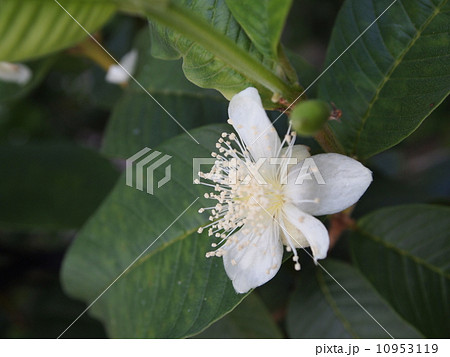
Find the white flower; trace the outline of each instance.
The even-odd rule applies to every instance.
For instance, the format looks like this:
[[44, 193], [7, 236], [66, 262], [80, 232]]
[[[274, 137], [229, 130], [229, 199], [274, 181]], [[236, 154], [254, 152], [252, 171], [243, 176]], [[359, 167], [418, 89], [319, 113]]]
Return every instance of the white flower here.
[[[210, 219], [212, 223], [198, 230], [208, 229], [209, 235], [222, 238], [220, 243], [211, 245], [217, 249], [207, 253], [207, 257], [214, 256], [223, 257], [224, 267], [237, 293], [244, 293], [269, 281], [278, 271], [282, 263], [283, 245], [294, 254], [295, 269], [300, 270], [296, 248], [311, 247], [315, 262], [326, 257], [329, 244], [329, 237], [326, 227], [312, 215], [332, 214], [343, 210], [358, 201], [372, 181], [371, 171], [357, 161], [345, 156], [333, 153], [311, 156], [306, 146], [294, 145], [295, 135], [287, 134], [282, 143], [264, 110], [256, 88], [248, 88], [232, 97], [229, 107], [230, 122], [239, 135], [223, 133], [216, 146], [219, 152], [212, 154], [216, 161], [210, 173], [200, 173], [200, 177], [211, 180], [213, 184], [202, 183], [214, 187], [214, 192], [204, 196], [218, 201], [214, 206], [200, 209], [200, 213], [206, 209], [211, 211]], [[263, 158], [284, 158], [280, 164], [272, 165]], [[302, 169], [307, 159], [315, 164], [306, 174]], [[298, 164], [287, 167], [288, 159], [298, 159]], [[325, 181], [321, 183], [312, 178], [316, 172]], [[248, 176], [258, 168], [258, 176]], [[281, 148], [286, 141], [288, 148]]]
[[135, 70], [138, 57], [138, 52], [135, 48], [122, 57], [120, 61], [120, 65], [116, 64], [117, 65], [111, 65], [108, 70], [106, 76], [106, 81], [110, 83], [118, 84], [127, 83], [132, 75], [133, 75]]
[[0, 62], [0, 80], [7, 82], [15, 83], [20, 85], [24, 85], [28, 83], [32, 76], [31, 70], [25, 65], [21, 64], [17, 64], [6, 62]]

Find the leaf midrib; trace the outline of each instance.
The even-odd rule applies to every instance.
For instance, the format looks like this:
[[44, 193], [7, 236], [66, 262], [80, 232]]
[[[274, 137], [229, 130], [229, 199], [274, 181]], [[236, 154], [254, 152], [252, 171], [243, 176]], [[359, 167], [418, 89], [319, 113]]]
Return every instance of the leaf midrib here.
[[[357, 338], [361, 338], [351, 327], [352, 323], [348, 320], [345, 317], [341, 312], [341, 310], [335, 301], [326, 283], [324, 278], [323, 273], [317, 272], [317, 278], [319, 286], [330, 306], [335, 314], [341, 321], [345, 329], [349, 330], [349, 333], [353, 335]], [[394, 316], [406, 325], [420, 336], [424, 336], [422, 332], [420, 331], [408, 321], [404, 319], [384, 297], [374, 288], [372, 292], [389, 310]], [[358, 276], [366, 283], [373, 287], [363, 274], [357, 272]]]
[[191, 41], [196, 42], [203, 48], [238, 73], [239, 73], [249, 80], [260, 85], [273, 92], [280, 93], [287, 98], [295, 98], [297, 94], [297, 89], [291, 88], [291, 86], [270, 69], [263, 62], [259, 62], [254, 56], [239, 46], [230, 38], [226, 35], [220, 32], [204, 19], [176, 4], [172, 4], [163, 10], [155, 8], [148, 7], [146, 13], [150, 18], [164, 26], [171, 28], [175, 33], [182, 34]]
[[[380, 93], [395, 71], [402, 62], [402, 60], [415, 44], [421, 36], [423, 32], [440, 12], [443, 7], [447, 2], [449, 0], [445, 0], [437, 6], [434, 11], [419, 29], [417, 29], [416, 34], [411, 40], [406, 48], [401, 52], [388, 72], [380, 84], [376, 91], [374, 96], [370, 102], [365, 114], [362, 118], [360, 128], [359, 128], [351, 154], [352, 156], [356, 156], [357, 148], [359, 144], [364, 127], [371, 113], [373, 107], [377, 101]], [[403, 5], [401, 0], [398, 2]], [[409, 17], [405, 10], [406, 15]]]
[[[197, 231], [201, 227], [205, 224], [199, 225], [189, 230], [185, 231], [185, 233], [178, 236], [174, 238], [169, 241], [162, 244], [153, 250], [149, 252], [142, 257], [125, 272], [124, 275], [128, 274], [129, 272], [133, 270], [138, 266], [144, 263], [148, 259], [158, 253], [164, 250], [168, 247], [175, 243], [185, 239]], [[201, 144], [199, 145], [201, 146], [209, 151], [211, 149]], [[172, 141], [168, 140], [167, 145]], [[194, 193], [193, 197], [197, 194], [193, 192], [190, 193]], [[120, 201], [119, 204], [123, 204]], [[160, 198], [157, 195], [156, 197]]]
[[398, 247], [392, 243], [390, 243], [377, 236], [366, 231], [361, 227], [357, 227], [356, 231], [362, 235], [370, 239], [376, 243], [380, 244], [386, 248], [406, 258], [407, 258], [421, 266], [433, 272], [438, 274], [446, 279], [450, 279], [450, 273], [448, 274], [443, 271], [439, 268], [433, 265], [422, 258], [411, 254], [411, 253]]
[[346, 319], [344, 315], [341, 312], [341, 310], [336, 303], [328, 288], [324, 279], [323, 275], [318, 271], [316, 275], [319, 286], [326, 300], [336, 316], [341, 322], [345, 330], [354, 338], [362, 338], [353, 329], [350, 321]]

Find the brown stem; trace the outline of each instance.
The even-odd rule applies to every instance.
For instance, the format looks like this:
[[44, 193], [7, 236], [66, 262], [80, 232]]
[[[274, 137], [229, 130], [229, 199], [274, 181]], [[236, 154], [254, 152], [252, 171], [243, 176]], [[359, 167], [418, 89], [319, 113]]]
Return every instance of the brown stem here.
[[316, 141], [318, 142], [325, 152], [331, 152], [343, 154], [345, 153], [345, 151], [339, 143], [335, 137], [329, 126], [330, 125], [325, 125], [321, 131], [315, 136]]
[[78, 44], [73, 48], [68, 51], [70, 54], [82, 56], [89, 58], [97, 64], [106, 71], [108, 70], [110, 66], [116, 64], [116, 62], [107, 52], [103, 50], [103, 48], [96, 43], [92, 38], [88, 37], [83, 41]]
[[[67, 51], [68, 53], [76, 56], [80, 56], [88, 58], [94, 62], [107, 72], [109, 67], [117, 64], [116, 60], [110, 55], [95, 41], [91, 37], [86, 38], [86, 39]], [[126, 88], [128, 85], [127, 81], [119, 84], [122, 88]]]
[[351, 218], [351, 214], [355, 206], [352, 206], [339, 213], [334, 214], [330, 216], [330, 225], [329, 229], [330, 245], [329, 249], [332, 249], [336, 244], [344, 232], [348, 229], [352, 229], [356, 225], [355, 221]]

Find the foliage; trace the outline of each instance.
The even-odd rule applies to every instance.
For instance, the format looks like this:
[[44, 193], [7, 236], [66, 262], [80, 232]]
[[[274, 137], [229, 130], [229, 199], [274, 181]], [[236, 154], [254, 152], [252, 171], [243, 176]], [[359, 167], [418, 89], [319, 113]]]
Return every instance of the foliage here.
[[[398, 143], [412, 133], [420, 124], [449, 94], [450, 80], [448, 74], [448, 48], [450, 41], [448, 34], [448, 25], [450, 5], [447, 1], [398, 1], [382, 16], [383, 11], [390, 5], [390, 1], [355, 0], [346, 2], [339, 13], [328, 50], [326, 65], [335, 60], [352, 42], [354, 33], [360, 33], [379, 16], [381, 17], [351, 50], [343, 54], [336, 63], [320, 81], [319, 96], [325, 99], [334, 101], [344, 112], [345, 117], [341, 124], [332, 124], [332, 129], [336, 134], [346, 153], [359, 156], [363, 159], [382, 151]], [[391, 36], [395, 32], [398, 36]]]

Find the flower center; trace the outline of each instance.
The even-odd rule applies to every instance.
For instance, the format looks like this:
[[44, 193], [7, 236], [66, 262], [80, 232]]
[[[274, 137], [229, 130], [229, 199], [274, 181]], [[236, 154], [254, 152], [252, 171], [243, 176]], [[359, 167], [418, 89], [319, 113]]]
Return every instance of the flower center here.
[[[268, 162], [257, 163], [244, 145], [235, 134], [223, 133], [216, 146], [219, 152], [211, 155], [217, 160], [209, 173], [199, 173], [199, 177], [214, 182], [214, 184], [196, 181], [201, 184], [214, 188], [214, 192], [204, 194], [205, 198], [213, 199], [218, 202], [213, 206], [200, 209], [200, 213], [210, 209], [211, 214], [209, 218], [211, 223], [198, 229], [200, 234], [204, 229], [208, 229], [208, 235], [223, 239], [219, 244], [212, 243], [215, 248], [240, 229], [247, 235], [251, 233], [258, 235], [263, 233], [271, 223], [271, 218], [276, 220], [285, 202], [283, 186], [278, 178], [276, 166], [272, 165]], [[224, 250], [220, 248], [215, 251], [207, 253], [207, 256], [220, 256], [224, 254]]]
[[253, 233], [261, 233], [267, 228], [270, 217], [276, 217], [284, 202], [284, 199], [281, 185], [276, 182], [268, 182], [262, 183], [252, 177], [248, 183], [242, 181], [230, 186], [230, 193], [228, 205], [232, 205], [234, 209], [230, 214], [226, 214], [224, 218], [229, 220], [230, 224], [234, 221], [238, 221], [244, 216], [243, 223], [250, 223], [244, 229], [244, 233], [250, 233], [250, 226]]

